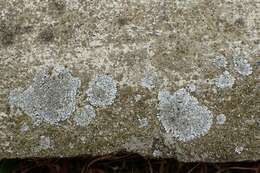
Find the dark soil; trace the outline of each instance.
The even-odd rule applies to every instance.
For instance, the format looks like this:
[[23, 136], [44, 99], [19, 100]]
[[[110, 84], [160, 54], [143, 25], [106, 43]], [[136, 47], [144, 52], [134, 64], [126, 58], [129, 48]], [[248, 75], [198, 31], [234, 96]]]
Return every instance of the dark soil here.
[[174, 159], [153, 159], [145, 158], [141, 156], [134, 154], [119, 154], [115, 155], [109, 155], [98, 157], [86, 157], [64, 158], [38, 159], [18, 159], [4, 160], [0, 161], [0, 173], [260, 173], [260, 161], [256, 162], [245, 162], [223, 163], [187, 163], [179, 162]]

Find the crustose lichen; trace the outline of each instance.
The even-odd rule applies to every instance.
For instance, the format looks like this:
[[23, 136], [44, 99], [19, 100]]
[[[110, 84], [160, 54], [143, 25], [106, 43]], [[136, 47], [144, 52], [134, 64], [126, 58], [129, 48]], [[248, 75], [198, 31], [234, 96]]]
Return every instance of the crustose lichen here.
[[169, 134], [173, 137], [177, 138], [178, 140], [186, 142], [198, 137], [206, 134], [209, 130], [213, 122], [213, 117], [212, 112], [208, 110], [206, 106], [201, 105], [196, 98], [192, 96], [184, 89], [180, 89], [172, 94], [168, 91], [160, 91], [158, 95], [159, 103], [159, 118], [167, 134]]
[[96, 115], [95, 113], [95, 109], [90, 105], [85, 105], [84, 108], [83, 108], [78, 112], [76, 114], [74, 118], [74, 120], [78, 126], [86, 126], [94, 119]]
[[227, 65], [227, 62], [225, 56], [221, 54], [217, 56], [216, 56], [213, 62], [214, 64], [215, 65], [219, 68], [224, 67], [224, 69]]
[[226, 120], [226, 116], [223, 114], [221, 114], [217, 116], [216, 119], [217, 122], [215, 122], [219, 125], [223, 125], [224, 124]]
[[86, 93], [88, 97], [88, 101], [89, 101], [91, 105], [96, 106], [104, 107], [105, 106], [112, 105], [116, 97], [117, 89], [116, 83], [110, 75], [100, 75], [90, 82], [88, 90], [87, 89]]
[[216, 86], [223, 89], [224, 88], [232, 88], [233, 85], [235, 81], [235, 78], [227, 71], [225, 71], [225, 72], [215, 79], [215, 82]]
[[243, 56], [242, 55], [238, 55], [234, 57], [233, 60], [235, 66], [235, 70], [240, 74], [246, 76], [250, 75], [251, 73], [252, 75], [252, 68], [250, 64], [249, 64], [247, 59]]
[[77, 89], [80, 87], [80, 80], [72, 76], [68, 70], [62, 66], [55, 66], [53, 67], [45, 67], [40, 70], [34, 77], [32, 85], [23, 91], [19, 90], [14, 90], [10, 92], [9, 99], [9, 103], [21, 109], [27, 114], [34, 120], [43, 120], [49, 123], [53, 124], [66, 119], [74, 112], [76, 103], [75, 98]]

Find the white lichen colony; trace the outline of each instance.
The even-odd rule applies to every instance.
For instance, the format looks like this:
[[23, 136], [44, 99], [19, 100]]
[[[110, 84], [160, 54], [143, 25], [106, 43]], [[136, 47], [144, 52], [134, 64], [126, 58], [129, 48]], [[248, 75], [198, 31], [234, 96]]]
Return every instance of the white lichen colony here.
[[140, 84], [141, 86], [150, 90], [152, 90], [155, 86], [155, 82], [156, 74], [154, 73], [149, 73], [145, 74], [145, 76], [141, 79]]
[[54, 67], [45, 67], [40, 70], [34, 77], [32, 85], [23, 91], [17, 89], [10, 92], [9, 99], [9, 103], [21, 109], [27, 114], [34, 120], [43, 120], [49, 123], [54, 124], [60, 121], [67, 119], [75, 110], [76, 103], [75, 98], [77, 90], [80, 86], [80, 80], [72, 76], [68, 70], [62, 66], [56, 66]]
[[134, 96], [135, 103], [136, 102], [137, 102], [141, 100], [142, 98], [142, 96], [138, 94]]
[[186, 142], [201, 136], [205, 135], [209, 130], [213, 122], [213, 116], [206, 106], [201, 105], [196, 98], [192, 96], [184, 89], [180, 89], [172, 94], [168, 91], [160, 91], [158, 95], [159, 103], [159, 118], [166, 132], [173, 137], [177, 138], [178, 140]]
[[242, 75], [247, 76], [251, 74], [252, 74], [252, 68], [250, 64], [249, 64], [247, 59], [245, 57], [241, 56], [235, 56], [233, 59], [234, 64], [235, 68], [235, 69], [238, 73]]
[[238, 154], [241, 154], [244, 149], [244, 147], [242, 146], [238, 146], [235, 148], [235, 152]]
[[20, 129], [21, 132], [24, 133], [28, 131], [29, 130], [29, 126], [25, 123], [23, 123]]
[[148, 120], [145, 116], [144, 118], [138, 116], [139, 126], [139, 128], [144, 128], [148, 126]]
[[154, 150], [152, 154], [153, 154], [153, 157], [158, 158], [162, 156], [162, 152], [161, 151], [156, 149], [157, 150]]
[[226, 120], [226, 116], [223, 114], [219, 114], [216, 118], [216, 123], [220, 125], [223, 125], [224, 124]]
[[224, 88], [232, 88], [233, 85], [235, 81], [235, 78], [227, 71], [225, 71], [225, 72], [215, 79], [215, 82], [216, 86], [223, 89]]
[[79, 136], [80, 141], [84, 144], [86, 143], [87, 139], [85, 136], [81, 136], [80, 138]]
[[51, 139], [47, 136], [40, 136], [39, 149], [46, 149], [51, 148]]
[[216, 56], [213, 62], [214, 64], [215, 65], [219, 68], [224, 67], [224, 69], [227, 65], [227, 62], [225, 56], [221, 54], [221, 55]]
[[197, 86], [193, 83], [191, 83], [187, 85], [186, 89], [190, 92], [195, 92], [197, 88]]
[[112, 105], [116, 96], [117, 92], [117, 88], [116, 83], [110, 75], [100, 75], [90, 82], [88, 90], [87, 89], [86, 93], [88, 97], [88, 101], [89, 101], [91, 105], [96, 106], [104, 107], [110, 105]]
[[75, 115], [74, 120], [75, 121], [77, 125], [82, 126], [87, 126], [95, 117], [96, 116], [94, 108], [90, 105], [85, 105], [87, 106], [83, 106], [85, 107]]

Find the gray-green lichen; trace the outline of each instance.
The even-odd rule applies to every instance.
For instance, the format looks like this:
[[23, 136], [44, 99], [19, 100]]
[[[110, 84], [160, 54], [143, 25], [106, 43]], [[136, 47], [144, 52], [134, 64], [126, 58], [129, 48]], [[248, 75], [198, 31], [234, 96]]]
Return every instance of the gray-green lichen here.
[[49, 136], [40, 136], [39, 147], [38, 149], [40, 150], [44, 150], [48, 149], [52, 147], [51, 144], [51, 140]]
[[197, 86], [193, 83], [191, 83], [187, 85], [186, 89], [190, 92], [195, 92], [197, 88]]
[[216, 86], [223, 89], [224, 88], [232, 88], [233, 85], [235, 81], [235, 78], [227, 71], [225, 71], [225, 72], [215, 79], [215, 82]]
[[157, 76], [155, 72], [146, 72], [143, 78], [141, 79], [140, 84], [141, 86], [150, 90], [152, 90], [155, 86]]
[[147, 128], [149, 123], [148, 124], [148, 119], [146, 118], [147, 117], [143, 118], [139, 116], [138, 115], [139, 127], [140, 128]]
[[21, 132], [24, 133], [28, 131], [29, 130], [29, 126], [25, 123], [23, 124], [22, 125], [20, 129]]
[[94, 106], [89, 105], [85, 105], [79, 112], [78, 111], [74, 117], [74, 120], [78, 126], [86, 126], [94, 119], [96, 115], [95, 110], [93, 107]]
[[89, 101], [91, 105], [96, 106], [104, 107], [105, 106], [112, 105], [116, 96], [117, 92], [117, 88], [116, 83], [110, 75], [99, 75], [89, 83], [89, 87], [86, 92], [86, 93], [88, 97], [88, 101]]
[[219, 114], [216, 118], [216, 123], [219, 125], [223, 125], [224, 124], [226, 120], [226, 116], [223, 114]]
[[240, 55], [239, 56], [235, 56], [233, 59], [234, 65], [235, 65], [235, 69], [238, 73], [242, 75], [247, 76], [251, 74], [252, 74], [252, 68], [250, 64], [249, 64], [247, 59], [244, 57]]
[[219, 68], [224, 67], [224, 69], [227, 65], [227, 62], [225, 56], [221, 54], [219, 55], [217, 55], [214, 60], [213, 62], [214, 64], [215, 65]]
[[159, 118], [166, 132], [173, 137], [178, 139], [178, 140], [186, 142], [204, 135], [208, 132], [212, 124], [213, 120], [213, 116], [206, 106], [201, 105], [196, 98], [192, 96], [184, 89], [180, 89], [172, 94], [168, 91], [160, 91], [158, 95], [159, 103]]
[[236, 146], [235, 149], [235, 153], [240, 154], [243, 152], [244, 148], [244, 146]]
[[50, 67], [43, 67], [35, 76], [32, 83], [28, 88], [24, 90], [20, 89], [16, 89], [11, 91], [9, 97], [9, 101], [10, 105], [18, 107], [28, 115], [35, 121], [42, 120], [52, 124], [62, 121], [66, 119], [75, 111], [76, 101], [75, 99], [77, 90], [80, 86], [80, 79], [72, 76], [68, 69], [62, 66], [54, 66]]
[[158, 158], [160, 158], [162, 156], [162, 152], [161, 151], [156, 149], [156, 150], [153, 151], [153, 157]]

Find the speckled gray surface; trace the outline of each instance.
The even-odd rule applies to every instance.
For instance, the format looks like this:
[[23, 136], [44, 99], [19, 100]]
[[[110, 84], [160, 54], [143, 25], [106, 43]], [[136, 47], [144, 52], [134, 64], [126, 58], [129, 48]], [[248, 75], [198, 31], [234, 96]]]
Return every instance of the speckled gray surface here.
[[87, 1], [83, 0], [0, 0], [0, 158], [49, 157], [65, 157], [83, 155], [102, 155], [120, 151], [136, 152], [149, 157], [175, 158], [182, 161], [206, 161], [210, 162], [221, 161], [256, 160], [260, 159], [260, 47], [260, 13], [259, 15], [260, 3], [256, 0], [128, 0], [124, 1], [102, 0]]

